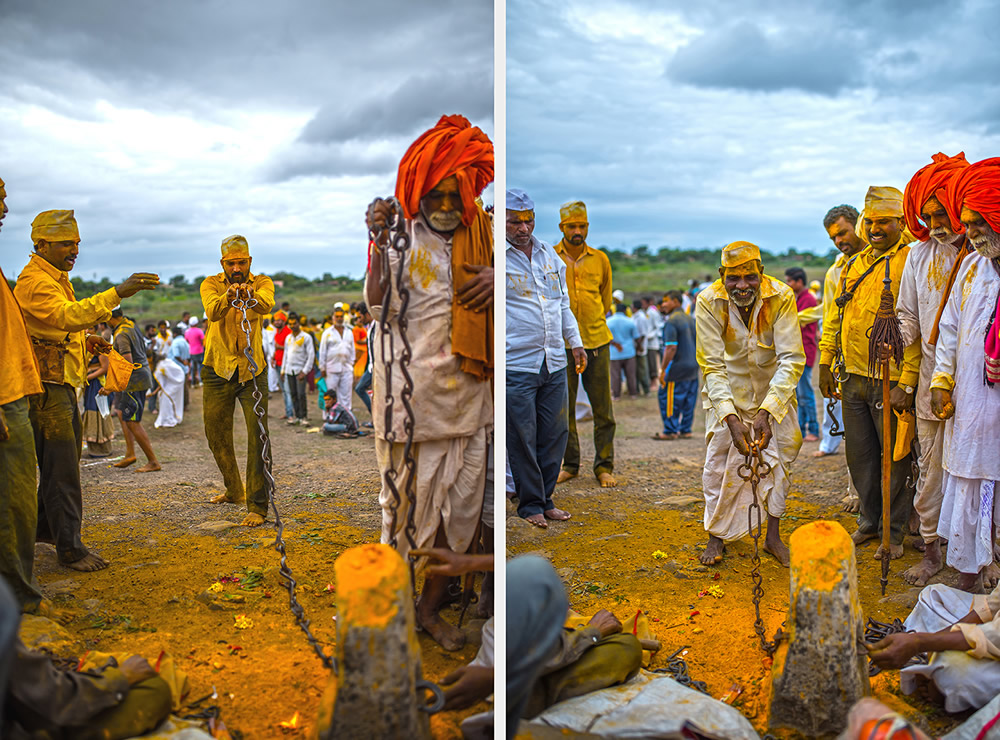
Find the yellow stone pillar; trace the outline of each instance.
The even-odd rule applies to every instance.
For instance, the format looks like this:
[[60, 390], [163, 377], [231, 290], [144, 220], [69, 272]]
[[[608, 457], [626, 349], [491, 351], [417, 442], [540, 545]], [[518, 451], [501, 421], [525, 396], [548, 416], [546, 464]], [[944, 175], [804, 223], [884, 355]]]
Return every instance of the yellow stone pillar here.
[[863, 638], [863, 619], [857, 585], [857, 572], [854, 545], [845, 529], [838, 522], [818, 521], [797, 528], [790, 537], [790, 605], [785, 627], [788, 637], [776, 653], [773, 672], [769, 727], [795, 729], [809, 737], [834, 736], [846, 728], [848, 712], [857, 700], [870, 693], [866, 652], [858, 647]]

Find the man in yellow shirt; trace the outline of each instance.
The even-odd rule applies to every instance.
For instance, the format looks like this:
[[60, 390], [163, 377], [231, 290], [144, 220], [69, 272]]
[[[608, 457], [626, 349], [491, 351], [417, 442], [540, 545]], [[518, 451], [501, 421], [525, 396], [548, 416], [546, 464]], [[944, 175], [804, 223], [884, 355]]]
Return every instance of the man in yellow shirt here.
[[[248, 513], [241, 524], [253, 527], [261, 525], [266, 518], [269, 502], [262, 448], [254, 406], [254, 393], [259, 394], [264, 428], [268, 429], [267, 408], [268, 394], [267, 371], [262, 342], [262, 318], [274, 306], [274, 285], [269, 277], [250, 273], [252, 260], [246, 239], [238, 234], [222, 240], [221, 273], [205, 278], [200, 287], [200, 294], [209, 323], [205, 341], [205, 355], [203, 365], [203, 414], [205, 431], [209, 446], [223, 477], [226, 492], [210, 499], [214, 503], [247, 503]], [[237, 399], [242, 407], [248, 438], [246, 485], [245, 489], [236, 462], [233, 436], [233, 415]], [[233, 301], [256, 299], [256, 305], [246, 311], [250, 326], [250, 351], [255, 368], [246, 357], [247, 337], [242, 325], [242, 313], [233, 307]]]
[[[571, 201], [560, 208], [562, 239], [553, 249], [566, 264], [566, 278], [572, 312], [576, 319], [587, 357], [586, 368], [580, 376], [568, 372], [568, 421], [569, 435], [558, 483], [577, 477], [580, 466], [580, 448], [575, 411], [578, 384], [580, 377], [593, 409], [595, 455], [593, 470], [602, 487], [615, 487], [617, 483], [613, 475], [615, 423], [612, 403], [610, 380], [610, 343], [613, 337], [604, 317], [612, 308], [612, 276], [610, 263], [605, 253], [586, 244], [589, 228], [586, 207], [582, 201]], [[575, 367], [572, 348], [567, 350], [567, 361]]]
[[759, 504], [767, 519], [764, 549], [787, 567], [790, 553], [780, 538], [779, 517], [784, 513], [786, 496], [790, 486], [789, 469], [803, 442], [798, 423], [795, 388], [806, 365], [794, 292], [786, 284], [763, 273], [759, 247], [744, 241], [728, 244], [722, 251], [721, 279], [698, 293], [695, 312], [697, 356], [704, 380], [702, 395], [706, 418], [706, 458], [702, 484], [706, 503], [704, 524], [710, 539], [699, 560], [707, 566], [722, 561], [726, 543], [748, 534], [748, 509], [752, 502], [752, 487], [738, 475], [753, 444], [760, 449], [760, 458], [771, 466], [772, 474], [763, 478], [758, 488]]
[[[910, 247], [903, 217], [902, 193], [897, 188], [872, 186], [868, 191], [860, 223], [869, 245], [848, 263], [841, 275], [838, 300], [844, 303], [842, 313], [834, 313], [825, 320], [823, 337], [820, 344], [820, 389], [825, 398], [841, 398], [848, 467], [860, 498], [859, 527], [852, 537], [856, 545], [880, 536], [882, 504], [880, 488], [882, 437], [881, 385], [868, 375], [869, 353], [868, 334], [879, 306], [886, 261], [889, 265], [892, 293], [898, 299], [900, 280]], [[893, 560], [903, 555], [903, 539], [913, 504], [904, 484], [911, 467], [908, 455], [892, 464], [890, 490], [891, 522], [890, 553]], [[918, 340], [905, 349], [901, 368], [890, 362], [891, 400], [894, 409], [901, 411], [913, 405], [921, 354]], [[838, 391], [831, 369], [838, 350], [842, 352], [847, 378]], [[896, 419], [894, 414], [889, 432], [895, 439]], [[880, 560], [884, 555], [881, 544], [874, 557]], [[840, 331], [840, 346], [836, 342]]]
[[79, 253], [80, 237], [73, 210], [56, 210], [40, 213], [32, 223], [31, 235], [35, 252], [17, 280], [14, 294], [20, 304], [39, 366], [43, 389], [40, 395], [31, 397], [29, 415], [34, 433], [36, 453], [39, 469], [37, 541], [54, 543], [61, 563], [78, 571], [92, 571], [107, 567], [107, 562], [84, 546], [81, 539], [82, 499], [79, 464], [82, 447], [82, 427], [77, 402], [77, 389], [87, 384], [85, 352], [109, 351], [111, 346], [98, 335], [85, 336], [85, 329], [108, 319], [114, 306], [141, 290], [152, 290], [160, 283], [157, 275], [149, 273], [135, 273], [121, 284], [78, 302], [67, 273], [73, 269]]

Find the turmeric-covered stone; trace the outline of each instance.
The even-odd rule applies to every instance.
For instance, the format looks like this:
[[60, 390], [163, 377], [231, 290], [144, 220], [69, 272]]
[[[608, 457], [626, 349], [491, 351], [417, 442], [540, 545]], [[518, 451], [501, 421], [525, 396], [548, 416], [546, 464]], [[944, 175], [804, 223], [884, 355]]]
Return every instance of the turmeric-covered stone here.
[[818, 521], [796, 529], [790, 539], [791, 561], [789, 614], [785, 625], [790, 637], [775, 654], [769, 727], [795, 729], [809, 737], [835, 736], [846, 727], [848, 712], [857, 700], [870, 693], [865, 651], [859, 647], [863, 637], [863, 618], [858, 594], [856, 562], [853, 542], [839, 522]]

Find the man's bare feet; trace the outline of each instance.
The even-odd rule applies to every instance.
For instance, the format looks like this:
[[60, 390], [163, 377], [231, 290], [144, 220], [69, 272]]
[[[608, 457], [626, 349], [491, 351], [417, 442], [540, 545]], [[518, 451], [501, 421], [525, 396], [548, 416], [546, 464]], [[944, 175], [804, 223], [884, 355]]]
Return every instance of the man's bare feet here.
[[82, 558], [73, 562], [60, 562], [64, 566], [82, 572], [93, 572], [108, 567], [109, 563], [100, 556], [92, 552], [90, 552]]
[[854, 532], [851, 536], [853, 543], [857, 546], [877, 537], [877, 533], [871, 532], [867, 533], [863, 532], [859, 529]]
[[544, 511], [544, 517], [547, 519], [557, 521], [565, 521], [570, 519], [572, 515], [565, 511], [557, 508], [554, 508]]
[[958, 589], [975, 594], [979, 594], [984, 593], [982, 573], [976, 573], [971, 574], [967, 573], [960, 573], [956, 584]]
[[832, 452], [826, 452], [821, 450], [817, 450], [812, 453], [812, 457], [817, 458], [835, 455], [838, 453]]
[[523, 518], [531, 524], [540, 528], [545, 529], [549, 526], [543, 513], [536, 513]]
[[63, 625], [69, 624], [74, 618], [74, 614], [68, 611], [56, 608], [54, 604], [48, 599], [43, 599], [32, 613], [38, 616], [44, 617], [57, 622]]
[[860, 502], [859, 498], [848, 495], [841, 500], [842, 511], [852, 514], [857, 514], [860, 510]]
[[460, 630], [444, 620], [436, 613], [429, 615], [421, 614], [418, 605], [417, 621], [424, 630], [440, 645], [447, 651], [456, 651], [464, 647], [466, 640], [465, 634]]
[[820, 438], [816, 435], [811, 433], [804, 436], [803, 439], [804, 442], [817, 442]]
[[262, 525], [265, 521], [264, 517], [259, 514], [250, 511], [241, 522], [241, 526], [256, 527]]
[[556, 484], [562, 483], [577, 477], [578, 474], [574, 473], [564, 470], [560, 470], [559, 475], [558, 473]]
[[245, 503], [245, 498], [236, 499], [232, 499], [228, 498], [228, 494], [222, 493], [210, 498], [210, 503], [227, 503], [240, 504]]
[[129, 457], [126, 457], [120, 461], [113, 464], [114, 467], [119, 468], [125, 468], [133, 464], [137, 461], [137, 458], [133, 456]]
[[942, 569], [942, 561], [939, 541], [936, 540], [925, 545], [924, 556], [920, 562], [902, 573], [902, 579], [909, 584], [916, 586], [925, 586], [933, 576]]
[[983, 570], [983, 582], [984, 588], [994, 589], [1000, 581], [1000, 566], [994, 561]]
[[[902, 557], [904, 550], [903, 544], [890, 544], [890, 559], [894, 560]], [[880, 544], [873, 557], [877, 560], [882, 560], [884, 551], [883, 546]]]
[[924, 542], [922, 537], [918, 536], [913, 536], [910, 542], [911, 547], [915, 550], [922, 553], [926, 551], [926, 546]]
[[136, 472], [141, 473], [160, 471], [161, 467], [158, 461], [150, 461], [145, 465], [136, 469]]
[[617, 487], [617, 481], [611, 473], [607, 472], [598, 473], [597, 480], [603, 488]]
[[699, 557], [700, 562], [704, 565], [714, 565], [722, 562], [725, 551], [725, 542], [720, 538], [710, 535], [709, 540], [704, 551]]
[[789, 567], [790, 563], [790, 556], [788, 548], [777, 536], [773, 540], [769, 537], [765, 539], [762, 549], [775, 557], [782, 566]]

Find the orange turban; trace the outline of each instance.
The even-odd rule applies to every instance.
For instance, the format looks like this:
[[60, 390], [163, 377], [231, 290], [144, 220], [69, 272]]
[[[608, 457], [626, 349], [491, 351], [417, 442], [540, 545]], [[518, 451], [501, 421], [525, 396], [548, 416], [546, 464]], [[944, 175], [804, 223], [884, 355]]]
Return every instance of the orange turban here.
[[475, 199], [494, 178], [494, 145], [481, 129], [472, 126], [463, 115], [444, 115], [434, 127], [424, 133], [408, 148], [399, 165], [395, 195], [402, 205], [406, 217], [413, 220], [419, 212], [419, 200], [443, 179], [451, 175], [456, 175], [463, 207], [462, 222], [465, 226], [471, 226], [478, 210]]
[[1000, 233], [1000, 157], [979, 161], [962, 170], [948, 185], [946, 192], [946, 207], [949, 208], [949, 213], [960, 214], [963, 206], [979, 213], [995, 232]]
[[920, 214], [925, 202], [935, 195], [947, 211], [955, 234], [965, 231], [959, 220], [959, 212], [952, 212], [945, 192], [947, 184], [969, 165], [963, 151], [951, 158], [940, 152], [932, 156], [932, 163], [923, 167], [915, 173], [906, 186], [904, 194], [904, 214], [909, 230], [917, 240], [926, 241], [929, 236], [929, 229], [922, 222]]

